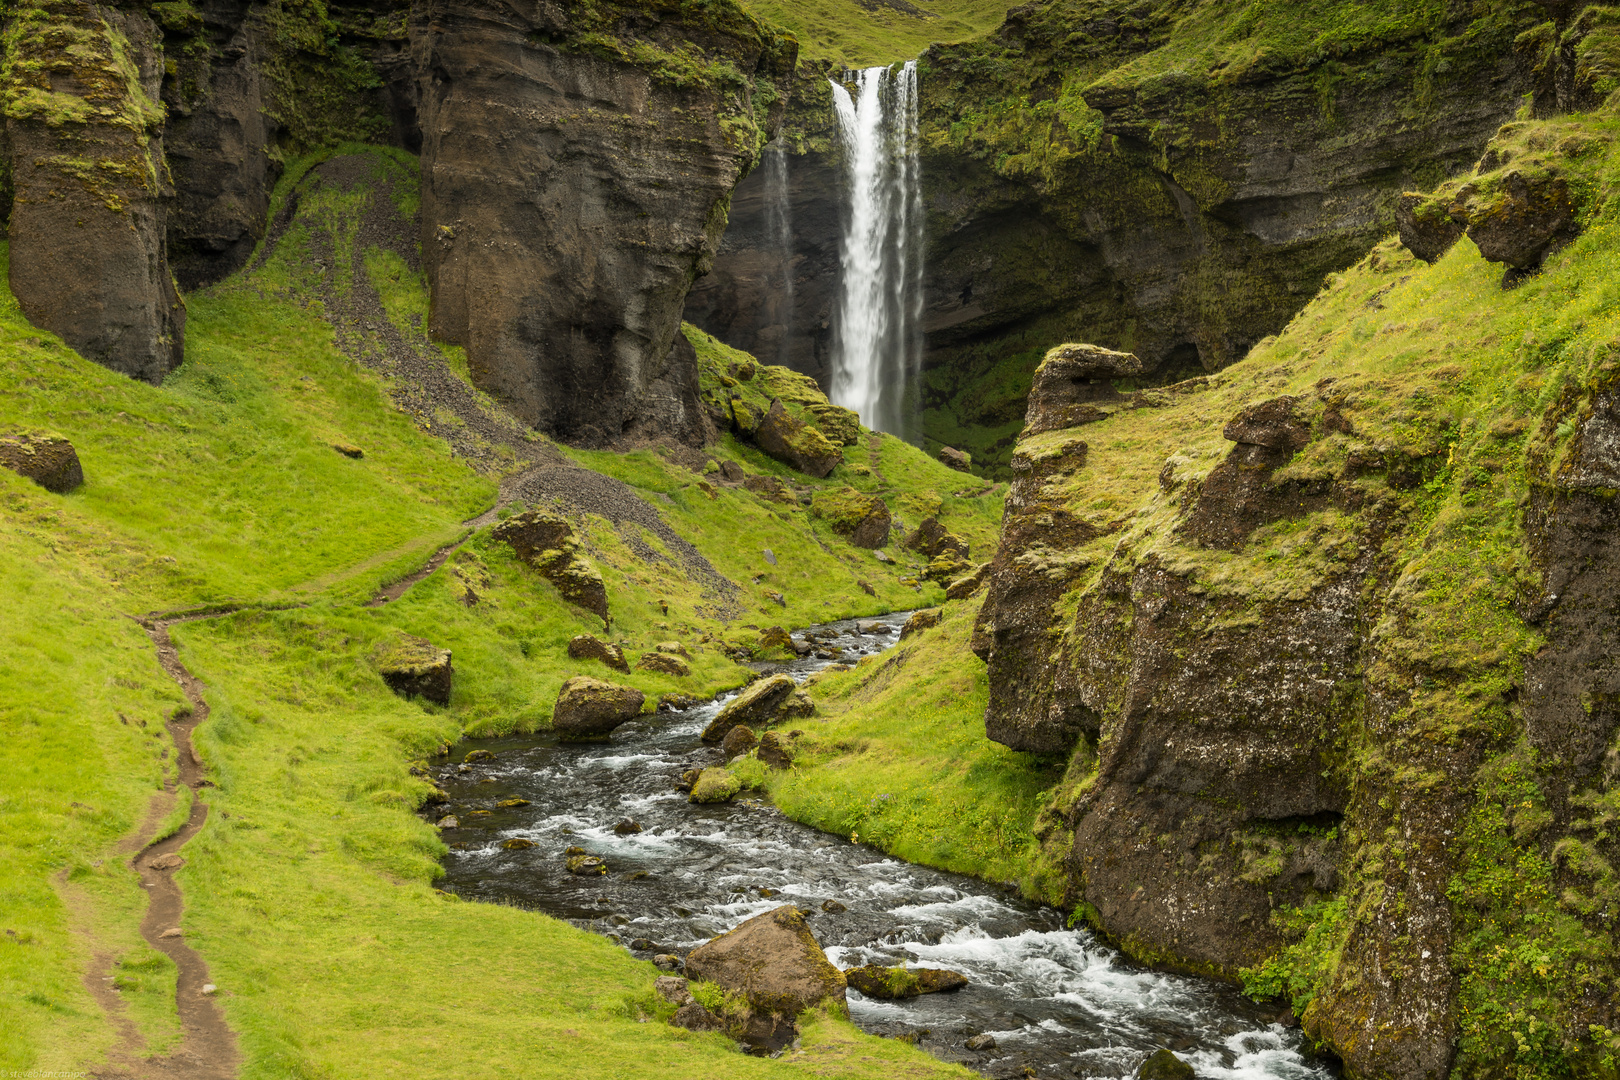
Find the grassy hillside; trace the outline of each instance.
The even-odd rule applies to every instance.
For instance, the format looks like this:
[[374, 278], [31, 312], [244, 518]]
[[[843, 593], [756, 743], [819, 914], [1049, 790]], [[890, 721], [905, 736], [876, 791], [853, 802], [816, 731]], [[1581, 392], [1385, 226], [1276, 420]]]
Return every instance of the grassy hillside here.
[[[812, 1021], [800, 1056], [773, 1062], [741, 1056], [727, 1041], [637, 1020], [663, 1016], [648, 994], [656, 970], [605, 941], [528, 911], [458, 902], [432, 890], [443, 845], [414, 811], [428, 790], [410, 763], [462, 737], [545, 727], [560, 682], [582, 669], [564, 651], [571, 635], [603, 628], [480, 530], [462, 523], [496, 506], [500, 475], [478, 472], [393, 402], [394, 385], [339, 352], [321, 299], [353, 284], [325, 282], [308, 256], [324, 228], [342, 234], [357, 202], [307, 190], [292, 225], [260, 269], [190, 298], [189, 360], [160, 389], [130, 381], [85, 361], [28, 323], [0, 289], [0, 429], [52, 430], [75, 443], [88, 479], [79, 491], [57, 496], [0, 469], [0, 585], [7, 600], [0, 668], [0, 855], [9, 870], [0, 905], [0, 1067], [73, 1071], [102, 1068], [123, 1034], [81, 981], [93, 957], [104, 957], [144, 1055], [175, 1047], [174, 966], [136, 932], [146, 899], [118, 844], [154, 811], [178, 821], [161, 789], [176, 770], [161, 722], [184, 702], [134, 616], [210, 605], [239, 611], [174, 627], [182, 658], [204, 682], [212, 714], [195, 739], [213, 781], [209, 824], [184, 851], [185, 937], [207, 962], [251, 1078], [355, 1074], [386, 1058], [395, 1075], [709, 1075], [964, 1076], [901, 1043], [866, 1038], [839, 1018]], [[811, 482], [727, 436], [712, 456], [790, 482], [787, 502], [728, 484], [655, 452], [573, 454], [574, 461], [620, 479], [737, 586], [734, 599], [719, 603], [653, 533], [586, 514], [576, 518], [583, 551], [607, 582], [615, 637], [636, 653], [674, 637], [693, 650], [691, 675], [635, 673], [619, 679], [649, 693], [710, 694], [747, 678], [725, 651], [759, 641], [757, 626], [793, 625], [938, 601], [943, 594], [904, 553], [893, 566], [847, 544], [799, 500], [799, 492], [850, 487], [884, 494], [902, 522], [937, 512], [981, 552], [992, 544], [1000, 497], [899, 442], [865, 434], [829, 479]], [[402, 631], [454, 650], [455, 692], [446, 708], [396, 698], [376, 677], [374, 650]], [[424, 309], [421, 282], [381, 250], [362, 259], [391, 312]], [[446, 564], [384, 607], [363, 606], [375, 592], [465, 536]], [[358, 461], [332, 449], [335, 442], [361, 447]]]
[[755, 14], [791, 31], [801, 42], [801, 59], [828, 61], [855, 68], [894, 63], [918, 57], [930, 44], [961, 41], [987, 32], [999, 26], [1011, 4], [1001, 0], [885, 0], [746, 0], [744, 6]]

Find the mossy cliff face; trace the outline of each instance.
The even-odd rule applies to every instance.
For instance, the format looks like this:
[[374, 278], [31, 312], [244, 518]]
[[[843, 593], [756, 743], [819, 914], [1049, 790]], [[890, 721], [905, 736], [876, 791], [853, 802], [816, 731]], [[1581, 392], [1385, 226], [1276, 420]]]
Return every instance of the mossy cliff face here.
[[573, 442], [603, 446], [627, 435], [663, 433], [698, 442], [695, 360], [678, 336], [683, 299], [695, 276], [707, 271], [724, 228], [731, 189], [757, 162], [764, 142], [779, 123], [797, 47], [732, 4], [614, 6], [486, 5], [434, 0], [413, 10], [412, 47], [421, 82], [424, 262], [433, 286], [432, 329], [445, 340], [465, 346], [474, 379], [528, 423]]
[[162, 70], [157, 28], [144, 14], [77, 0], [43, 0], [5, 15], [0, 86], [14, 188], [10, 222], [10, 283], [23, 311], [35, 325], [53, 331], [84, 356], [132, 376], [156, 383], [182, 359], [185, 314], [167, 263], [165, 201], [173, 194], [162, 143], [164, 109], [157, 99]]
[[[1469, 182], [1480, 192], [1527, 147], [1567, 147], [1554, 163], [1574, 197], [1573, 237], [1532, 276], [1504, 272], [1465, 237], [1429, 267], [1389, 239], [1329, 285], [1287, 328], [1220, 373], [1150, 390], [1112, 390], [1107, 409], [1073, 410], [1089, 388], [1038, 373], [1030, 417], [1068, 416], [1068, 428], [1037, 424], [1017, 444], [1005, 522], [973, 644], [989, 666], [988, 736], [1016, 749], [1070, 757], [1038, 834], [1044, 843], [1069, 843], [1069, 898], [1086, 918], [1144, 960], [1246, 981], [1254, 992], [1288, 997], [1311, 1033], [1343, 1056], [1352, 1077], [1612, 1076], [1616, 1031], [1613, 838], [1620, 687], [1611, 659], [1620, 643], [1620, 558], [1613, 545], [1620, 474], [1620, 328], [1614, 323], [1614, 119], [1607, 116], [1508, 125]], [[1073, 348], [1046, 360], [1072, 367]]]

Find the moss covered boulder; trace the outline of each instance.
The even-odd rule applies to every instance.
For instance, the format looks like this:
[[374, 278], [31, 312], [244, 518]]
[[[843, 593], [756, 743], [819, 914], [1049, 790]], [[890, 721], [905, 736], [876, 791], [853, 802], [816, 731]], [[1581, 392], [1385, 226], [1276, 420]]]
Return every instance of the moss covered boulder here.
[[421, 697], [442, 705], [449, 704], [453, 674], [451, 650], [438, 648], [426, 640], [402, 634], [384, 642], [373, 655], [376, 668], [386, 684], [396, 693], [406, 697]]
[[1136, 1073], [1137, 1080], [1194, 1080], [1196, 1074], [1192, 1066], [1183, 1061], [1168, 1049], [1160, 1049], [1145, 1060]]
[[755, 1012], [791, 1017], [815, 1005], [829, 1005], [840, 1011], [845, 1007], [846, 983], [843, 973], [830, 963], [800, 911], [789, 904], [760, 914], [692, 951], [687, 957], [686, 972], [690, 978], [713, 983], [725, 990], [743, 996]]
[[723, 768], [713, 767], [701, 771], [692, 787], [688, 800], [693, 803], [720, 803], [729, 801], [739, 793], [741, 786], [739, 779]]
[[780, 401], [774, 401], [753, 432], [754, 442], [770, 456], [810, 476], [822, 479], [843, 461], [842, 450], [812, 426], [790, 414]]
[[904, 547], [931, 560], [946, 551], [952, 551], [965, 561], [970, 555], [970, 545], [962, 538], [950, 532], [933, 515], [923, 519], [906, 539]]
[[534, 569], [554, 585], [565, 600], [592, 612], [605, 620], [609, 617], [606, 589], [600, 573], [579, 552], [572, 526], [562, 515], [547, 511], [532, 510], [513, 517], [497, 525], [492, 534], [495, 539], [510, 545], [520, 560]]
[[680, 655], [657, 651], [652, 651], [643, 654], [638, 660], [636, 666], [637, 670], [669, 675], [677, 677], [686, 677], [690, 672], [689, 665]]
[[743, 690], [722, 709], [704, 730], [701, 737], [705, 743], [719, 744], [731, 730], [738, 725], [763, 726], [773, 720], [778, 709], [797, 689], [797, 683], [788, 675], [779, 674], [755, 682]]
[[84, 479], [82, 467], [74, 447], [67, 439], [50, 435], [24, 432], [0, 436], [0, 465], [33, 481], [53, 493], [64, 494], [82, 485]]
[[642, 691], [609, 683], [586, 676], [576, 676], [563, 684], [553, 711], [553, 728], [564, 736], [577, 739], [605, 739], [612, 730], [639, 715], [645, 699]]
[[753, 749], [757, 741], [756, 735], [751, 728], [745, 725], [738, 725], [730, 730], [721, 741], [721, 749], [727, 761], [737, 757], [745, 755]]
[[618, 671], [629, 672], [629, 666], [622, 649], [616, 645], [601, 640], [590, 634], [580, 634], [570, 640], [567, 652], [571, 659], [588, 659], [597, 660]]
[[1451, 217], [1446, 200], [1420, 193], [1404, 193], [1396, 203], [1396, 219], [1401, 241], [1414, 256], [1430, 264], [1439, 260], [1464, 234], [1466, 224]]
[[960, 973], [946, 969], [894, 967], [868, 965], [844, 971], [848, 986], [866, 997], [881, 1000], [897, 1000], [911, 998], [925, 994], [959, 990], [969, 984], [968, 978]]
[[839, 489], [814, 492], [811, 504], [811, 515], [826, 520], [835, 533], [846, 538], [855, 546], [870, 549], [882, 548], [888, 540], [892, 522], [890, 510], [882, 498], [847, 487]]
[[904, 640], [922, 631], [939, 625], [941, 616], [938, 609], [915, 611], [908, 619], [902, 628], [900, 640]]
[[772, 769], [783, 770], [790, 768], [793, 761], [793, 755], [789, 741], [776, 732], [767, 732], [759, 741], [756, 755], [759, 761]]

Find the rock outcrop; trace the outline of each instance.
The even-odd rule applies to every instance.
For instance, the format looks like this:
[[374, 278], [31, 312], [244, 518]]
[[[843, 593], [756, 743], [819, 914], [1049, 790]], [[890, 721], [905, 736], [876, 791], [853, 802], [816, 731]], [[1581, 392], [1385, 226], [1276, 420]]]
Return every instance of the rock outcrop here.
[[630, 668], [623, 651], [618, 645], [602, 641], [591, 634], [580, 634], [570, 639], [567, 651], [568, 656], [573, 659], [587, 659], [596, 660], [618, 671], [628, 672]]
[[441, 705], [449, 705], [453, 676], [452, 653], [447, 649], [441, 649], [422, 639], [406, 635], [399, 635], [380, 646], [374, 657], [377, 669], [386, 684], [396, 693], [406, 697], [419, 696]]
[[828, 960], [799, 910], [789, 904], [760, 914], [693, 950], [687, 957], [686, 972], [689, 978], [710, 982], [744, 997], [754, 1011], [791, 1018], [812, 1007], [826, 1003], [841, 1010], [845, 1005], [846, 985], [844, 975]]
[[571, 739], [603, 739], [619, 726], [639, 716], [645, 699], [642, 691], [609, 683], [586, 676], [575, 676], [563, 684], [554, 707], [552, 721], [553, 729]]
[[3, 83], [0, 87], [14, 190], [9, 227], [11, 288], [24, 314], [35, 324], [53, 332], [84, 357], [138, 379], [156, 384], [183, 359], [185, 312], [167, 261], [167, 203], [174, 193], [163, 149], [164, 108], [158, 99], [164, 64], [159, 29], [144, 12], [81, 0], [44, 0], [7, 14]]
[[835, 533], [847, 539], [852, 545], [870, 550], [880, 549], [888, 542], [892, 523], [891, 511], [881, 497], [862, 493], [850, 488], [815, 491], [810, 508], [813, 516], [826, 520]]
[[0, 466], [26, 477], [52, 493], [64, 494], [78, 488], [84, 481], [83, 470], [75, 449], [67, 439], [42, 433], [22, 432], [0, 436]]
[[419, 79], [423, 186], [422, 247], [433, 294], [433, 333], [466, 349], [475, 382], [536, 427], [572, 442], [601, 446], [634, 434], [662, 434], [701, 443], [703, 431], [690, 346], [679, 335], [682, 303], [693, 279], [708, 270], [721, 238], [732, 188], [754, 165], [779, 122], [797, 47], [727, 0], [696, 7], [680, 3], [504, 6], [498, 19], [466, 0], [427, 0], [412, 8], [411, 48]]
[[494, 539], [510, 544], [519, 559], [537, 571], [555, 586], [564, 599], [608, 620], [609, 610], [605, 585], [599, 571], [579, 552], [579, 545], [569, 521], [558, 513], [532, 509], [499, 523], [492, 532]]

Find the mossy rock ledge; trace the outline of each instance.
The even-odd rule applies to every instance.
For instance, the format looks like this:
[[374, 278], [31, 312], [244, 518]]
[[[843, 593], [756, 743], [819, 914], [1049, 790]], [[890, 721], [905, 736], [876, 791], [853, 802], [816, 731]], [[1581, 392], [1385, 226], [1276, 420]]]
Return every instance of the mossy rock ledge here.
[[65, 494], [81, 486], [84, 481], [82, 466], [72, 443], [65, 438], [44, 434], [23, 432], [0, 436], [0, 465], [33, 481], [52, 493]]
[[452, 654], [450, 650], [440, 648], [423, 639], [405, 635], [400, 635], [379, 647], [374, 657], [377, 670], [387, 685], [396, 693], [406, 697], [421, 697], [441, 705], [449, 705], [453, 677]]

